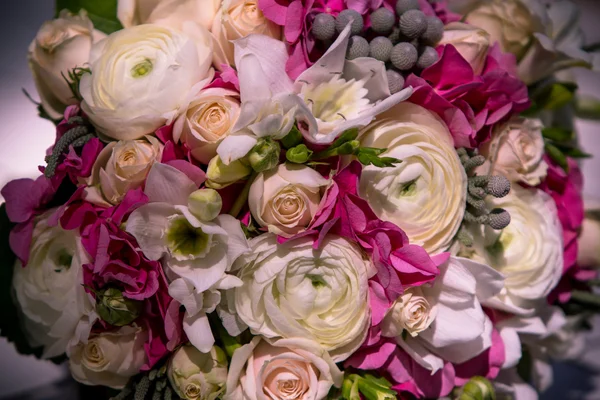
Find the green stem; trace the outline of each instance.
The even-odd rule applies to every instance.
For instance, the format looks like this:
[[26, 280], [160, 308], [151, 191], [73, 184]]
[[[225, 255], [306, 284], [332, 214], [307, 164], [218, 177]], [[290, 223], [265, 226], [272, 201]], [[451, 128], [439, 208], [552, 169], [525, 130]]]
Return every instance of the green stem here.
[[591, 292], [581, 291], [576, 290], [572, 292], [571, 296], [573, 300], [578, 303], [592, 306], [596, 308], [600, 308], [600, 296]]
[[249, 192], [251, 185], [256, 177], [258, 173], [253, 172], [248, 179], [242, 191], [238, 197], [230, 210], [228, 214], [236, 218], [246, 203], [248, 199]]

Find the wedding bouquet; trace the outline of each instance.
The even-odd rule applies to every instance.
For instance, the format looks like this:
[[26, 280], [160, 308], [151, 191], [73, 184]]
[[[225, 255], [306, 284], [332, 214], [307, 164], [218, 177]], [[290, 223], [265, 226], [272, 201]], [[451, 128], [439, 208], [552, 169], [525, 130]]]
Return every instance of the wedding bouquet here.
[[57, 17], [43, 25], [29, 48], [29, 61], [38, 92], [40, 115], [56, 123], [56, 136], [36, 179], [17, 179], [3, 187], [0, 331], [24, 353], [69, 364], [74, 380], [114, 388], [114, 399], [343, 399], [450, 398], [455, 399], [534, 398], [552, 383], [550, 361], [576, 357], [583, 348], [582, 333], [600, 303], [591, 289], [596, 275], [598, 223], [590, 218], [583, 229], [582, 176], [576, 159], [588, 156], [578, 147], [572, 119], [596, 104], [578, 96], [571, 72], [572, 67], [593, 68], [593, 54], [585, 51], [574, 5], [570, 1], [514, 0], [435, 1], [415, 0], [57, 0]]

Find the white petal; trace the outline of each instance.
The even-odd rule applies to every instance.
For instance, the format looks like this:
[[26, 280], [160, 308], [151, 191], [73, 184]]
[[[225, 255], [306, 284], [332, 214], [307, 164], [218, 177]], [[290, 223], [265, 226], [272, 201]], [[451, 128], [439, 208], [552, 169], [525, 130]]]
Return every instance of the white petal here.
[[174, 205], [187, 205], [189, 195], [198, 189], [195, 183], [187, 177], [184, 173], [169, 165], [159, 163], [155, 163], [150, 170], [147, 178], [144, 192], [149, 198], [151, 202], [161, 202]]
[[229, 270], [234, 261], [243, 254], [249, 253], [250, 249], [249, 245], [240, 223], [237, 219], [229, 215], [219, 215], [215, 220], [227, 233], [227, 251], [228, 265], [227, 270]]
[[215, 342], [207, 316], [203, 313], [193, 316], [186, 313], [183, 322], [183, 328], [191, 344], [201, 352], [206, 353], [210, 352]]
[[430, 370], [432, 375], [444, 367], [444, 361], [435, 355], [423, 345], [419, 338], [414, 338], [409, 336], [404, 340], [398, 337], [397, 344], [401, 347], [420, 365], [428, 370]]
[[168, 217], [177, 213], [171, 204], [161, 203], [152, 203], [143, 206], [132, 212], [127, 221], [125, 230], [135, 237], [143, 253], [151, 260], [158, 260], [168, 251], [164, 239], [165, 232], [168, 224]]
[[436, 354], [445, 360], [457, 364], [463, 363], [480, 354], [491, 347], [492, 343], [492, 339], [491, 337], [493, 326], [490, 319], [486, 318], [483, 331], [481, 335], [470, 340], [443, 347], [439, 347], [431, 348]]
[[344, 79], [349, 80], [354, 79], [358, 81], [365, 79], [366, 81], [364, 88], [368, 90], [367, 98], [374, 103], [391, 95], [390, 94], [389, 87], [384, 63], [373, 58], [367, 57], [361, 57], [351, 60], [347, 60], [344, 66]]
[[184, 278], [194, 285], [196, 293], [201, 293], [211, 287], [221, 279], [228, 267], [226, 253], [226, 249], [219, 245], [212, 248], [205, 257], [192, 260], [179, 261], [172, 258], [167, 261], [168, 267], [177, 275]]
[[[185, 279], [179, 278], [170, 283], [168, 290], [169, 295], [183, 305], [186, 309], [186, 313], [189, 315], [195, 315], [199, 312], [202, 307], [202, 304], [198, 304], [193, 284], [189, 283]], [[200, 298], [200, 303], [202, 300], [201, 295]]]
[[479, 300], [484, 300], [492, 297], [500, 293], [504, 285], [504, 276], [500, 273], [491, 267], [468, 259], [456, 257], [455, 259], [472, 274], [476, 281], [476, 294]]
[[246, 156], [257, 142], [257, 138], [254, 135], [241, 134], [239, 135], [231, 135], [225, 138], [219, 145], [217, 149], [218, 154], [224, 164], [228, 165], [232, 162]]

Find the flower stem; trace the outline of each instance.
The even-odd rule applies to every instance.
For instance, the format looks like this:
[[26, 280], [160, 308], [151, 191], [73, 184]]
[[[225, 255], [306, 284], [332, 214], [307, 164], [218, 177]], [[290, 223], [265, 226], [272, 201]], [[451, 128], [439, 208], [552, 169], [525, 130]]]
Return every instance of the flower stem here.
[[234, 203], [228, 214], [236, 218], [246, 203], [248, 199], [249, 192], [251, 185], [256, 177], [258, 173], [253, 172], [248, 179], [242, 191]]

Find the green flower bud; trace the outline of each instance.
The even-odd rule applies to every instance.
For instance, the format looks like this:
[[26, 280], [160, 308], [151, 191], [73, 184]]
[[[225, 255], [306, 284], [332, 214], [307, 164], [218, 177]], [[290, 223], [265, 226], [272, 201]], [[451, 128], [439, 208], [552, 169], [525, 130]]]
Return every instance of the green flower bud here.
[[365, 400], [395, 400], [397, 397], [397, 392], [391, 389], [391, 383], [383, 378], [377, 378], [371, 375], [367, 374], [363, 377], [353, 373], [345, 378], [342, 385], [342, 395], [344, 399], [351, 400], [359, 400], [361, 394]]
[[170, 382], [173, 388], [179, 397], [183, 399], [200, 399], [213, 400], [219, 398], [224, 391], [227, 378], [227, 359], [223, 350], [214, 345], [209, 353], [202, 353], [190, 344], [187, 344], [178, 349], [169, 361], [167, 373]]
[[496, 398], [494, 389], [491, 383], [487, 379], [477, 376], [472, 378], [464, 385], [458, 398], [458, 400], [495, 400]]
[[111, 325], [121, 327], [131, 323], [141, 314], [143, 303], [139, 301], [124, 298], [121, 291], [115, 288], [109, 288], [103, 292], [96, 292], [97, 300], [96, 309], [97, 313], [101, 319]]
[[303, 144], [301, 144], [288, 150], [286, 154], [286, 159], [293, 163], [302, 164], [308, 161], [311, 156], [314, 153]]
[[222, 199], [218, 192], [213, 189], [201, 189], [192, 193], [188, 198], [188, 207], [191, 213], [199, 219], [203, 221], [211, 221], [219, 215], [222, 207]]
[[266, 138], [260, 140], [253, 148], [248, 155], [248, 159], [252, 168], [259, 173], [276, 167], [279, 163], [280, 152], [281, 150], [279, 143], [270, 138]]
[[302, 143], [303, 138], [302, 134], [298, 128], [294, 125], [289, 133], [280, 140], [281, 144], [285, 149], [289, 149], [298, 145]]
[[234, 161], [227, 165], [223, 163], [219, 156], [216, 156], [209, 162], [206, 175], [207, 179], [206, 186], [215, 189], [221, 189], [246, 178], [252, 173], [252, 169], [245, 163], [241, 160]]
[[336, 149], [337, 151], [336, 150], [337, 155], [351, 155], [355, 153], [360, 147], [360, 142], [357, 140], [353, 140], [343, 144]]

